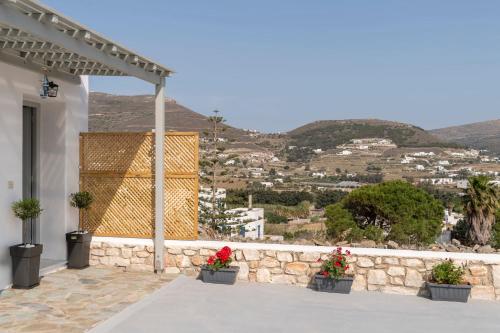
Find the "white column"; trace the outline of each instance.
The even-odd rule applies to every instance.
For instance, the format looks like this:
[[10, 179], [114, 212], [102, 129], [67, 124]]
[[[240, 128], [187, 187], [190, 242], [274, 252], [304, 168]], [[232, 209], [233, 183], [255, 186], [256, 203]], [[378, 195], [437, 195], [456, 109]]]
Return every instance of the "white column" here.
[[164, 262], [163, 258], [164, 248], [164, 221], [163, 217], [164, 207], [164, 167], [163, 163], [164, 159], [164, 144], [165, 122], [165, 78], [162, 77], [160, 83], [156, 84], [155, 99], [155, 236], [154, 240], [155, 256], [154, 268], [156, 273], [162, 273], [164, 269]]

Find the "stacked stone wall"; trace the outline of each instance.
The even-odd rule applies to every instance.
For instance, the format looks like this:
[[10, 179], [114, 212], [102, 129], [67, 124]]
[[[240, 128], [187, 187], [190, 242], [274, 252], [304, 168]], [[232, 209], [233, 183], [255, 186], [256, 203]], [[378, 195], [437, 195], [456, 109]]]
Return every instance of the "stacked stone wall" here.
[[[451, 256], [456, 264], [464, 265], [466, 273], [466, 281], [473, 285], [471, 295], [472, 299], [500, 300], [500, 255], [496, 254], [447, 253], [351, 248], [352, 254], [349, 258], [350, 266], [348, 273], [354, 275], [353, 290], [360, 291], [364, 290], [409, 295], [426, 294], [425, 283], [433, 266]], [[228, 244], [233, 250], [233, 265], [240, 267], [238, 280], [253, 282], [297, 285], [305, 287], [313, 285], [313, 276], [319, 271], [321, 264], [317, 259], [325, 259], [335, 248], [271, 244], [232, 243], [192, 241], [166, 241], [164, 259], [167, 274], [197, 275], [209, 256], [214, 255], [218, 248]], [[129, 270], [153, 271], [154, 249], [149, 240], [106, 239], [94, 239], [91, 245], [90, 265], [117, 266]]]

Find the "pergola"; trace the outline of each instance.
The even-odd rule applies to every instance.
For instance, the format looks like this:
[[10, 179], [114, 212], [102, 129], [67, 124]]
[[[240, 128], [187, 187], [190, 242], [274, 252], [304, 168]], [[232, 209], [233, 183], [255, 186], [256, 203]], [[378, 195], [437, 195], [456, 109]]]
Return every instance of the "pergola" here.
[[61, 77], [71, 80], [77, 78], [81, 75], [104, 76], [132, 76], [146, 81], [155, 85], [155, 237], [154, 241], [155, 249], [155, 271], [160, 272], [164, 269], [163, 253], [164, 243], [164, 229], [163, 218], [164, 196], [163, 187], [164, 172], [163, 163], [164, 159], [165, 97], [165, 77], [170, 76], [173, 71], [116, 43], [46, 6], [37, 1], [29, 0], [0, 0], [0, 61], [15, 63], [29, 69], [49, 72], [51, 76]]

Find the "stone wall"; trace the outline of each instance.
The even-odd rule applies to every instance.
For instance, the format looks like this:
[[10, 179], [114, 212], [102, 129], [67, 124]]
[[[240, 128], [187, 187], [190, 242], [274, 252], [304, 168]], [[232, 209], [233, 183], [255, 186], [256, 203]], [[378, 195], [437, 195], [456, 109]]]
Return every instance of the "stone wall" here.
[[[500, 254], [455, 253], [357, 248], [350, 248], [351, 253], [349, 273], [355, 276], [353, 291], [365, 290], [408, 295], [427, 294], [423, 283], [435, 264], [446, 259], [452, 259], [458, 264], [466, 265], [466, 278], [473, 286], [471, 295], [473, 299], [500, 300]], [[244, 281], [267, 283], [287, 284], [303, 286], [311, 285], [313, 275], [321, 268], [318, 259], [325, 259], [334, 248], [330, 247], [252, 243], [229, 243], [212, 241], [165, 241], [165, 259], [166, 273], [175, 274], [197, 275], [202, 264], [222, 246], [227, 245], [233, 249], [233, 264], [240, 267], [238, 279]], [[118, 266], [130, 270], [153, 270], [153, 256], [154, 248], [151, 240], [141, 239], [123, 239], [94, 237], [91, 246], [90, 265]]]

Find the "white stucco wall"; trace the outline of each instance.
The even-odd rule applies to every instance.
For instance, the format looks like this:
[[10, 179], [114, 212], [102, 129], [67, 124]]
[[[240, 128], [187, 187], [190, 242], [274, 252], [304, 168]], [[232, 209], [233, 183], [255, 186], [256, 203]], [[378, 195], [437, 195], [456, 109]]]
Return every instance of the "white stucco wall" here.
[[[9, 246], [20, 243], [22, 239], [22, 224], [12, 215], [10, 207], [11, 203], [22, 198], [22, 105], [27, 102], [37, 107], [39, 118], [39, 172], [38, 177], [41, 206], [44, 210], [40, 218], [40, 241], [44, 246], [43, 258], [62, 259], [66, 258], [65, 232], [76, 228], [78, 220], [76, 210], [70, 207], [68, 203], [69, 194], [78, 190], [79, 132], [87, 131], [88, 117], [88, 79], [84, 77], [75, 81], [53, 78], [60, 85], [58, 98], [44, 99], [39, 98], [39, 91], [42, 74], [0, 61], [0, 229], [0, 290], [11, 283], [11, 261], [9, 253]], [[13, 189], [8, 189], [8, 183], [13, 182]]]

